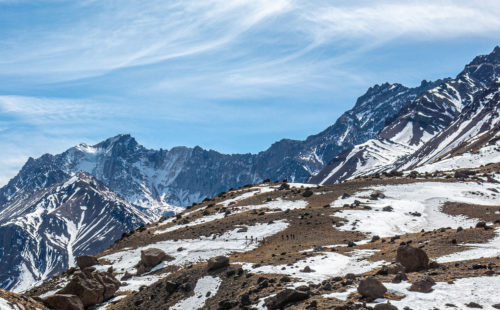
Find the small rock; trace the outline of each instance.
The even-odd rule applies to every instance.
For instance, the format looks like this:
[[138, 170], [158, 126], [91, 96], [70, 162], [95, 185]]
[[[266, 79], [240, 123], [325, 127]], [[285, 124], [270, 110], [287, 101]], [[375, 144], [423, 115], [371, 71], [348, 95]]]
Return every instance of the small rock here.
[[171, 281], [166, 281], [165, 284], [165, 290], [169, 293], [171, 294], [176, 291], [179, 286], [179, 284], [175, 282]]
[[486, 226], [486, 222], [482, 221], [481, 221], [476, 224], [476, 228], [485, 228]]
[[398, 310], [398, 308], [393, 305], [392, 306], [389, 302], [387, 303], [380, 303], [374, 306], [376, 307], [372, 308], [375, 310]]
[[470, 308], [484, 308], [481, 305], [474, 302], [469, 302], [471, 303], [465, 304], [465, 305]]
[[431, 288], [436, 284], [434, 280], [429, 276], [424, 276], [423, 278], [414, 282], [408, 290], [411, 291], [415, 291], [424, 293], [428, 293], [434, 290]]
[[128, 280], [129, 279], [134, 275], [132, 274], [127, 271], [126, 271], [124, 275], [122, 276], [121, 280], [124, 281]]
[[313, 193], [310, 189], [306, 189], [302, 194], [302, 196], [307, 198], [308, 197], [312, 196], [313, 194]]
[[286, 283], [291, 281], [290, 277], [286, 276], [283, 276], [280, 280], [281, 283]]
[[310, 273], [310, 272], [314, 272], [314, 270], [312, 270], [309, 266], [305, 266], [303, 270], [301, 270], [301, 272]]
[[275, 296], [265, 299], [265, 305], [267, 308], [269, 310], [281, 309], [289, 303], [301, 301], [309, 298], [309, 293], [304, 291], [296, 290], [287, 288], [280, 292]]
[[219, 302], [218, 307], [219, 310], [228, 310], [236, 306], [237, 304], [237, 302], [235, 301], [223, 300]]
[[401, 273], [396, 274], [394, 278], [392, 279], [392, 283], [401, 283], [402, 281], [406, 281], [408, 280], [407, 275], [403, 272], [399, 272]]
[[384, 265], [379, 272], [379, 273], [383, 275], [392, 274], [397, 274], [401, 272], [405, 272], [406, 270], [404, 266], [400, 263], [398, 262], [388, 265]]
[[244, 293], [241, 297], [240, 300], [240, 304], [243, 306], [247, 306], [251, 304], [250, 297], [248, 293]]

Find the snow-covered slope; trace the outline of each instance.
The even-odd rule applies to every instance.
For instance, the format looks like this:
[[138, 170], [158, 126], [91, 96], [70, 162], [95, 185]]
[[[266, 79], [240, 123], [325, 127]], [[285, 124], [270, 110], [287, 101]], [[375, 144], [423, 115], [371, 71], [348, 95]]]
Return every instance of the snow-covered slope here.
[[9, 202], [0, 212], [0, 286], [15, 291], [22, 291], [74, 265], [76, 256], [96, 253], [108, 247], [124, 233], [130, 231], [151, 220], [149, 216], [111, 191], [100, 182], [85, 174], [81, 173], [40, 191], [28, 198]]
[[[477, 149], [484, 147], [488, 144], [495, 144], [493, 140], [497, 138], [500, 133], [500, 79], [497, 79], [490, 87], [476, 96], [472, 104], [465, 108], [453, 123], [427, 143], [401, 165], [402, 168], [411, 168], [432, 163], [438, 161], [452, 158], [471, 149]], [[483, 150], [483, 155], [492, 153], [496, 148], [488, 147], [489, 151]]]
[[442, 84], [423, 93], [417, 98], [406, 103], [399, 112], [381, 131], [374, 139], [369, 140], [363, 144], [357, 145], [338, 155], [317, 175], [310, 179], [310, 183], [330, 184], [351, 178], [360, 175], [365, 175], [388, 170], [408, 168], [431, 161], [476, 135], [492, 129], [498, 124], [498, 83], [497, 79], [500, 75], [500, 47], [496, 47], [491, 54], [477, 57], [454, 79], [447, 80]]
[[311, 183], [318, 184], [331, 184], [341, 180], [355, 177], [359, 175], [366, 175], [386, 170], [390, 170], [392, 164], [397, 160], [405, 156], [412, 154], [417, 148], [410, 146], [383, 139], [372, 139], [364, 143], [353, 147], [338, 156], [331, 162], [317, 175], [311, 179]]

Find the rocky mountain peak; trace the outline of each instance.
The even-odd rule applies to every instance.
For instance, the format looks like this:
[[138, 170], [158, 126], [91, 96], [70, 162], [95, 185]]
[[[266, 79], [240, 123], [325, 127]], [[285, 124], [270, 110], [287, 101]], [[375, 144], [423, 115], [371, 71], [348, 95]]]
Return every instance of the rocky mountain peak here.
[[115, 155], [122, 155], [127, 152], [134, 152], [139, 150], [143, 148], [130, 134], [120, 134], [97, 144], [93, 146], [93, 148], [102, 150], [107, 153], [111, 153]]
[[476, 79], [483, 83], [482, 87], [487, 87], [491, 82], [491, 81], [497, 77], [500, 77], [500, 47], [498, 46], [489, 54], [485, 55], [481, 55], [474, 58], [473, 61], [466, 65], [463, 71], [459, 76], [472, 77], [470, 78]]

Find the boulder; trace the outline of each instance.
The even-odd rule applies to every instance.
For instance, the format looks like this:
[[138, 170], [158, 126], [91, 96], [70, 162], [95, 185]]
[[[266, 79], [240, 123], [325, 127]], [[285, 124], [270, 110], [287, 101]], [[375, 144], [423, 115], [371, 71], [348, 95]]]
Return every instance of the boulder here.
[[379, 280], [374, 277], [368, 277], [366, 278], [361, 280], [357, 289], [358, 293], [365, 297], [373, 298], [374, 299], [378, 298], [382, 298], [387, 291], [387, 289]]
[[98, 261], [96, 257], [88, 255], [84, 255], [76, 258], [76, 262], [78, 267], [83, 270], [84, 269], [88, 267], [93, 266], [98, 264]]
[[380, 303], [376, 305], [375, 304], [374, 310], [398, 310], [398, 308], [393, 305], [392, 305], [389, 303]]
[[223, 256], [218, 256], [210, 259], [209, 260], [207, 264], [207, 270], [210, 271], [218, 269], [229, 266], [229, 257]]
[[380, 274], [386, 274], [384, 275], [391, 274], [397, 274], [401, 272], [405, 272], [405, 268], [401, 263], [397, 262], [389, 265], [383, 265], [380, 271]]
[[411, 246], [406, 244], [399, 247], [397, 251], [396, 261], [400, 263], [404, 266], [407, 272], [411, 272], [423, 270], [427, 269], [429, 265], [429, 259], [425, 251], [419, 248], [415, 248]]
[[85, 307], [90, 305], [94, 305], [102, 302], [112, 297], [119, 287], [120, 283], [112, 274], [106, 273], [89, 273], [75, 272], [75, 273], [71, 281], [63, 289], [58, 292], [58, 294], [69, 294], [78, 296]]
[[407, 290], [411, 291], [415, 291], [424, 293], [428, 293], [433, 291], [433, 290], [432, 286], [436, 284], [434, 280], [429, 276], [426, 276], [422, 278], [413, 283], [412, 284], [410, 288]]
[[150, 248], [143, 251], [141, 251], [141, 259], [140, 263], [142, 263], [145, 267], [150, 268], [154, 267], [167, 258], [167, 255], [163, 250], [155, 248]]
[[79, 297], [75, 295], [65, 294], [54, 294], [56, 295], [49, 296], [42, 299], [44, 303], [48, 306], [53, 309], [64, 310], [84, 310], [84, 306], [82, 302]]
[[289, 303], [301, 301], [309, 298], [309, 292], [287, 288], [280, 292], [275, 296], [265, 299], [265, 305], [268, 310], [280, 309]]
[[307, 198], [308, 197], [312, 196], [313, 194], [313, 193], [310, 189], [306, 189], [303, 193], [302, 196]]
[[392, 280], [392, 283], [401, 283], [402, 281], [406, 281], [408, 280], [407, 275], [403, 272], [399, 272], [401, 273], [396, 274]]

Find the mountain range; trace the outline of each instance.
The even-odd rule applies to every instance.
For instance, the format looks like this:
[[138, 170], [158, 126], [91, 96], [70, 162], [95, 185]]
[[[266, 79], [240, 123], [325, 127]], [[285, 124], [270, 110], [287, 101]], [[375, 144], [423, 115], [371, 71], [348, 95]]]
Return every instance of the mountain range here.
[[315, 184], [331, 184], [361, 176], [415, 169], [428, 170], [434, 167], [444, 170], [455, 168], [451, 165], [459, 159], [462, 167], [477, 167], [482, 164], [498, 161], [499, 148], [500, 68], [500, 48], [496, 47], [491, 54], [476, 57], [457, 77], [430, 82], [424, 81], [417, 87], [411, 88], [398, 84], [385, 84], [373, 86], [357, 100], [353, 108], [341, 115], [334, 124], [318, 134], [310, 136], [303, 141], [284, 139], [273, 144], [266, 150], [257, 154], [223, 154], [198, 147], [175, 147], [169, 150], [151, 150], [141, 146], [131, 135], [119, 135], [94, 145], [81, 144], [56, 155], [46, 154], [36, 159], [30, 158], [15, 177], [0, 190], [0, 288], [22, 291], [74, 265], [75, 256], [98, 253], [108, 247], [123, 234], [177, 212], [222, 192], [268, 179], [274, 181], [286, 179], [291, 182], [307, 182]]

